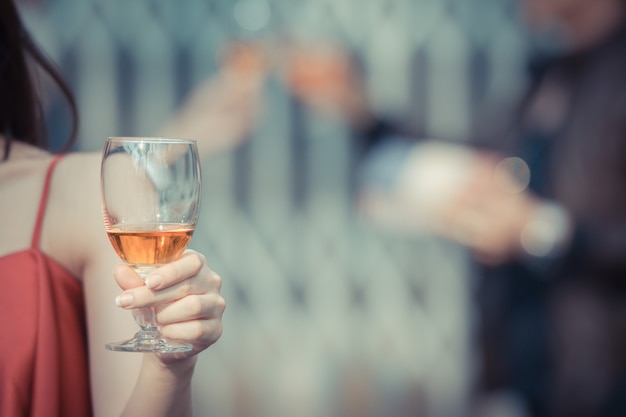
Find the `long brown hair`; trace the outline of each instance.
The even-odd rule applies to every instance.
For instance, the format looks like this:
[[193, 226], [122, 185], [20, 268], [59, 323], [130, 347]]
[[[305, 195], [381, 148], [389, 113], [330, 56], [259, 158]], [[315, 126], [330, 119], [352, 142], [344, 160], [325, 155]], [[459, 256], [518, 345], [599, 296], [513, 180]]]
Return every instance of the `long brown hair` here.
[[34, 43], [31, 37], [25, 29], [13, 0], [0, 0], [0, 133], [5, 139], [4, 159], [8, 159], [13, 139], [17, 140], [46, 149], [48, 144], [42, 105], [40, 96], [30, 72], [28, 64], [30, 60], [54, 81], [66, 99], [71, 113], [72, 121], [71, 133], [62, 150], [67, 151], [75, 143], [78, 127], [78, 117], [76, 103], [70, 89], [61, 76], [59, 71]]

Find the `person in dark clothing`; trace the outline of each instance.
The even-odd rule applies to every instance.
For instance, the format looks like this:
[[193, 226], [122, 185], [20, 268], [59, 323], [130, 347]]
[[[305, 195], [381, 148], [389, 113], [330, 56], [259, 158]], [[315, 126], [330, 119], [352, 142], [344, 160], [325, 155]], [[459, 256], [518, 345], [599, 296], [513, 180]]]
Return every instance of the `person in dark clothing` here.
[[[446, 195], [424, 194], [417, 185], [424, 168], [413, 167], [425, 158], [413, 156], [425, 149], [419, 135], [404, 132], [369, 113], [354, 71], [343, 71], [347, 79], [333, 82], [333, 91], [304, 89], [292, 84], [293, 95], [314, 107], [356, 117], [351, 120], [368, 147], [364, 162], [366, 177], [386, 184], [382, 193], [368, 179], [360, 197], [364, 214], [404, 226], [427, 214], [428, 231], [466, 245], [480, 267], [480, 286], [477, 296], [480, 312], [481, 374], [476, 393], [479, 398], [503, 391], [517, 393], [530, 416], [571, 417], [596, 416], [616, 417], [626, 415], [626, 187], [626, 2], [619, 0], [519, 0], [533, 38], [549, 39], [550, 50], [541, 49], [529, 60], [532, 82], [505, 129], [482, 129], [471, 133], [473, 146], [465, 146], [459, 160], [459, 145], [441, 146], [438, 158], [448, 147], [457, 156], [437, 159], [439, 172], [450, 165], [464, 168]], [[391, 166], [393, 175], [383, 170], [383, 180], [374, 167]], [[438, 205], [423, 206], [430, 200], [438, 199]], [[489, 121], [505, 118], [492, 113]]]

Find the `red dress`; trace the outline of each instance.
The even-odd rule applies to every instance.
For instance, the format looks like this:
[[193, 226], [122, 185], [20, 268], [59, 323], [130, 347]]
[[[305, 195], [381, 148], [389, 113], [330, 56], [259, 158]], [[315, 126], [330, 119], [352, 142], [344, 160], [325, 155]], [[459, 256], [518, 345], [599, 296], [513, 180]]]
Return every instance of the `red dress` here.
[[59, 158], [53, 160], [48, 169], [30, 248], [0, 257], [0, 417], [24, 416], [43, 417], [84, 417], [92, 414], [89, 384], [84, 306], [82, 286], [66, 269], [39, 249], [40, 234], [53, 170]]

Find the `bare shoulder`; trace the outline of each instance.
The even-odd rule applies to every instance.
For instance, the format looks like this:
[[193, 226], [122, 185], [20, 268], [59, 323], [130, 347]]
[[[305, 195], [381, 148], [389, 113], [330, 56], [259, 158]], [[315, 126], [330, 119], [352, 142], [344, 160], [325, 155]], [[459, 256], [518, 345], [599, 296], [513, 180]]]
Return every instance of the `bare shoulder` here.
[[92, 389], [95, 410], [116, 409], [111, 414], [117, 415], [133, 389], [141, 363], [141, 356], [111, 354], [103, 348], [105, 343], [125, 338], [137, 330], [132, 315], [127, 311], [116, 306], [114, 301], [121, 291], [113, 277], [113, 267], [121, 262], [112, 248], [105, 231], [100, 194], [100, 171], [101, 155], [97, 153], [74, 153], [62, 158], [54, 172], [50, 194], [47, 217], [55, 220], [43, 222], [48, 234], [42, 236], [43, 249], [50, 253], [76, 277], [81, 280], [85, 301]]
[[82, 278], [84, 269], [90, 258], [103, 246], [108, 244], [103, 224], [100, 199], [100, 153], [73, 153], [62, 158], [55, 169], [52, 179], [42, 236], [41, 248], [56, 259], [78, 278]]

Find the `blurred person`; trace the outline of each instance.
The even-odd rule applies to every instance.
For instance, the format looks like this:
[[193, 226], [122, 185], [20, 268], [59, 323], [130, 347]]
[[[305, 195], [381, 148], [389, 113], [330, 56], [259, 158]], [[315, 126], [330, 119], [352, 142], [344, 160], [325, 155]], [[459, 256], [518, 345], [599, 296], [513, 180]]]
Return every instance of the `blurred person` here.
[[[480, 380], [477, 386], [475, 415], [504, 414], [502, 403], [510, 407], [510, 415], [574, 417], [626, 415], [626, 167], [626, 3], [622, 0], [518, 0], [519, 8], [529, 27], [535, 53], [528, 59], [532, 82], [516, 110], [507, 116], [493, 111], [477, 123], [476, 132], [467, 132], [473, 146], [437, 141], [418, 140], [423, 134], [377, 118], [368, 106], [360, 75], [350, 58], [339, 48], [327, 47], [319, 57], [324, 66], [332, 68], [330, 80], [314, 83], [303, 81], [324, 79], [287, 73], [285, 79], [293, 94], [312, 108], [350, 121], [366, 144], [359, 204], [363, 214], [389, 227], [432, 233], [465, 245], [476, 259], [481, 279], [477, 299], [480, 309]], [[317, 52], [306, 49], [301, 52], [313, 63]], [[492, 122], [506, 120], [504, 129]], [[488, 406], [492, 397], [499, 407]]]
[[[121, 264], [105, 234], [100, 201], [100, 153], [76, 153], [54, 155], [47, 151], [39, 91], [30, 71], [38, 70], [52, 78], [67, 98], [74, 121], [74, 128], [65, 150], [70, 148], [76, 137], [77, 113], [72, 94], [53, 66], [36, 46], [25, 29], [13, 1], [2, 1], [0, 5], [0, 223], [0, 276], [4, 286], [0, 298], [0, 314], [3, 330], [0, 339], [0, 416], [85, 416], [89, 415], [172, 416], [191, 416], [191, 382], [198, 355], [218, 340], [222, 332], [222, 316], [226, 304], [220, 293], [221, 277], [211, 270], [202, 254], [189, 250], [179, 259], [152, 272], [146, 284], [126, 265]], [[207, 143], [215, 139], [212, 128], [199, 122], [185, 132], [199, 135], [203, 154], [233, 146], [245, 132], [248, 112], [238, 111], [242, 118], [231, 117], [218, 104], [239, 108], [229, 97], [240, 103], [243, 95], [248, 96], [250, 84], [235, 87], [232, 78], [227, 82], [214, 81], [206, 94], [200, 93], [177, 114], [169, 126], [173, 135], [177, 121], [209, 102], [208, 117], [220, 112], [220, 136], [227, 139], [217, 145]], [[133, 334], [136, 326], [127, 310], [154, 306], [163, 336], [193, 344], [192, 352], [172, 354], [139, 354], [108, 352], [104, 347], [105, 343]]]

